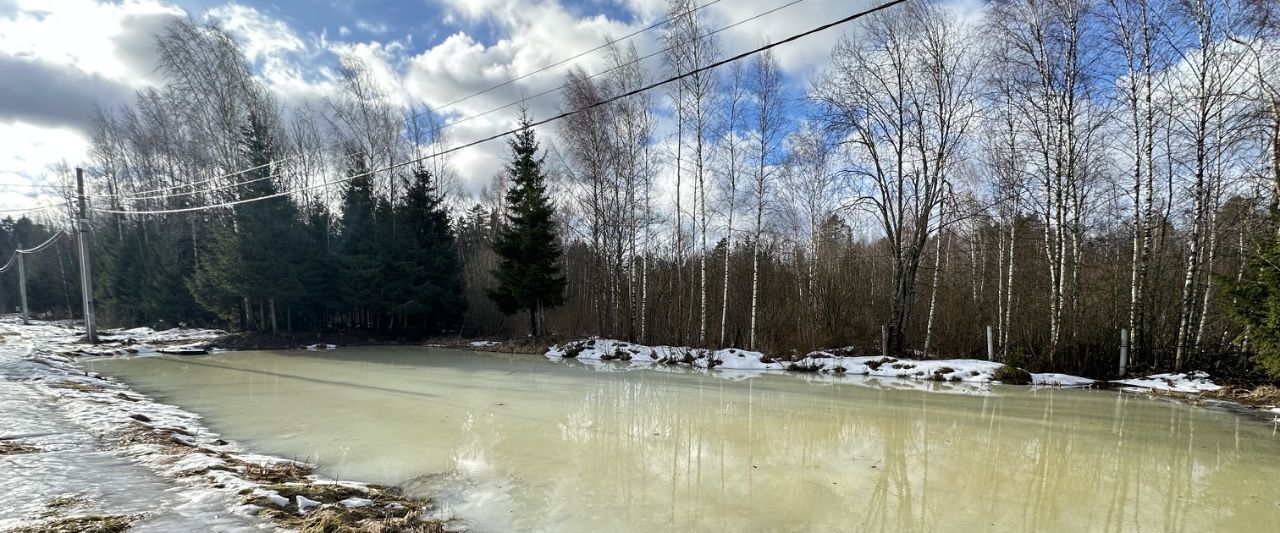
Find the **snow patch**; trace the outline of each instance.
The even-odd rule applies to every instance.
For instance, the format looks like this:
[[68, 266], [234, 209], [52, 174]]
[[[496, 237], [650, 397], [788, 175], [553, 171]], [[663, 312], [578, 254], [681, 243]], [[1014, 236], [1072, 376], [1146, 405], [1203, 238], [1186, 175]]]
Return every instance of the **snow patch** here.
[[252, 492], [254, 496], [265, 498], [273, 504], [281, 508], [286, 507], [291, 503], [289, 499], [282, 496], [277, 492], [273, 491], [260, 489], [256, 489]]
[[341, 500], [338, 504], [346, 508], [360, 508], [367, 507], [373, 504], [372, 500], [363, 498], [354, 497]]
[[[103, 345], [79, 344], [83, 330], [47, 322], [20, 325], [15, 318], [0, 318], [0, 397], [5, 408], [0, 411], [0, 426], [6, 434], [29, 435], [45, 451], [59, 454], [58, 462], [71, 461], [59, 471], [49, 472], [47, 468], [22, 468], [0, 475], [0, 509], [24, 510], [19, 516], [36, 516], [46, 500], [60, 493], [106, 491], [96, 497], [104, 514], [147, 514], [177, 528], [195, 531], [235, 531], [280, 530], [274, 523], [257, 517], [263, 506], [242, 502], [242, 494], [252, 494], [283, 509], [295, 501], [247, 478], [249, 467], [295, 464], [305, 466], [295, 475], [306, 476], [307, 483], [327, 483], [309, 474], [311, 466], [281, 458], [249, 453], [201, 425], [200, 416], [175, 406], [158, 403], [116, 381], [86, 371], [75, 363], [84, 356], [132, 356], [222, 335], [218, 330], [173, 329], [158, 332], [147, 328], [103, 331]], [[0, 531], [32, 523], [26, 518], [0, 516]], [[48, 460], [47, 452], [9, 458], [13, 462]], [[301, 511], [321, 503], [303, 497], [295, 502]], [[340, 482], [353, 487], [367, 487], [363, 484]]]
[[1171, 373], [1155, 374], [1146, 377], [1114, 381], [1115, 383], [1143, 390], [1157, 390], [1186, 393], [1198, 393], [1218, 390], [1222, 388], [1211, 380], [1209, 374], [1199, 371], [1188, 373]]
[[[695, 368], [722, 371], [785, 371], [826, 374], [985, 384], [996, 382], [993, 375], [1003, 364], [998, 362], [970, 359], [917, 360], [877, 356], [848, 356], [849, 349], [834, 351], [816, 351], [792, 360], [768, 357], [764, 353], [733, 348], [714, 350], [684, 347], [648, 346], [610, 339], [587, 338], [551, 347], [544, 355], [553, 360], [576, 359], [597, 368], [606, 369], [596, 362], [611, 362], [612, 366], [623, 368], [652, 367], [659, 365], [685, 365]], [[1064, 374], [1032, 374], [1033, 385], [1042, 386], [1075, 387], [1092, 385], [1095, 380]], [[741, 372], [730, 372], [723, 376], [732, 379], [744, 379], [748, 375]]]
[[321, 502], [310, 499], [298, 494], [296, 497], [297, 506], [299, 510], [299, 514], [305, 514], [309, 508], [320, 506]]

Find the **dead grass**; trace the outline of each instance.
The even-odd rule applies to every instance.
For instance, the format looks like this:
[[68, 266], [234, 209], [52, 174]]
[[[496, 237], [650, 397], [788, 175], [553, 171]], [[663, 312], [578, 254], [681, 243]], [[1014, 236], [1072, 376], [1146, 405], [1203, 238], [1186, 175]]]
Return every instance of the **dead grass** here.
[[996, 370], [993, 375], [994, 379], [1006, 385], [1028, 385], [1032, 383], [1032, 377], [1030, 373], [1022, 369], [1007, 365], [1003, 365]]
[[[375, 485], [357, 486], [320, 482], [310, 478], [314, 467], [304, 462], [252, 463], [219, 451], [193, 447], [182, 442], [172, 430], [177, 428], [156, 428], [135, 420], [125, 431], [120, 442], [156, 444], [164, 447], [163, 453], [177, 457], [193, 453], [206, 453], [222, 459], [226, 464], [212, 468], [234, 472], [241, 478], [254, 483], [264, 490], [273, 491], [290, 501], [282, 507], [248, 489], [241, 492], [244, 503], [257, 505], [263, 509], [260, 514], [282, 527], [308, 533], [444, 532], [443, 523], [421, 519], [428, 501], [404, 497], [395, 489]], [[337, 503], [350, 498], [368, 499], [374, 503], [366, 507], [348, 509]], [[300, 514], [297, 505], [297, 496], [322, 503], [319, 507], [309, 509], [305, 514]], [[109, 529], [82, 529], [92, 533], [118, 531]], [[189, 472], [184, 475], [204, 475], [207, 470]], [[47, 530], [32, 530], [24, 533], [42, 533]], [[65, 530], [54, 529], [47, 531], [59, 533]], [[83, 531], [72, 527], [64, 531]]]
[[76, 495], [69, 495], [67, 496], [58, 496], [45, 503], [45, 510], [39, 515], [43, 518], [51, 518], [65, 514], [70, 508], [79, 507], [87, 503], [87, 499], [82, 496]]
[[817, 372], [823, 368], [823, 364], [820, 360], [813, 359], [811, 360], [803, 360], [793, 363], [786, 368], [789, 370], [799, 372]]
[[299, 462], [264, 464], [259, 464], [244, 462], [240, 462], [243, 468], [241, 478], [257, 483], [280, 484], [288, 483], [305, 482], [313, 470], [312, 466]]
[[19, 442], [13, 441], [0, 441], [0, 456], [16, 455], [40, 452], [39, 448]]
[[870, 370], [874, 371], [878, 369], [881, 365], [893, 363], [897, 360], [890, 357], [881, 357], [881, 358], [869, 361], [865, 364]]
[[178, 435], [171, 431], [155, 428], [140, 422], [134, 421], [123, 429], [118, 441], [120, 445], [125, 446], [136, 444], [150, 444], [162, 446], [166, 454], [178, 455], [187, 453], [193, 449], [191, 445], [177, 438]]
[[948, 379], [947, 375], [955, 372], [955, 370], [949, 367], [941, 367], [934, 370], [932, 374], [928, 378], [929, 380], [936, 381], [947, 381]]
[[51, 387], [82, 392], [101, 392], [107, 390], [103, 387], [96, 385], [73, 381], [59, 381], [50, 385]]
[[62, 509], [83, 504], [87, 500], [82, 496], [75, 495], [73, 496], [62, 496], [56, 497], [45, 503], [47, 509]]
[[[290, 501], [286, 506], [280, 507], [266, 497], [246, 495], [243, 503], [258, 505], [263, 508], [262, 515], [285, 527], [305, 533], [351, 533], [414, 532], [433, 533], [444, 531], [444, 523], [421, 518], [427, 502], [400, 496], [397, 490], [374, 485], [360, 487], [328, 483], [303, 482], [268, 485], [262, 489], [273, 491]], [[322, 503], [319, 507], [311, 508], [304, 514], [298, 514], [297, 496]], [[361, 498], [371, 500], [372, 504], [364, 507], [348, 508], [337, 503], [350, 498]]]
[[1269, 385], [1263, 385], [1253, 388], [1225, 387], [1216, 391], [1205, 392], [1201, 396], [1217, 399], [1231, 401], [1255, 407], [1269, 407], [1280, 406], [1280, 387]]
[[333, 506], [319, 509], [309, 513], [304, 517], [297, 517], [295, 528], [302, 533], [389, 533], [393, 532], [416, 533], [441, 533], [446, 530], [441, 522], [419, 520], [414, 515], [372, 517], [364, 516], [356, 510]]
[[85, 516], [63, 518], [49, 521], [41, 524], [28, 526], [7, 530], [7, 533], [119, 533], [127, 531], [131, 527], [131, 523], [139, 518], [138, 516], [124, 515], [91, 515]]

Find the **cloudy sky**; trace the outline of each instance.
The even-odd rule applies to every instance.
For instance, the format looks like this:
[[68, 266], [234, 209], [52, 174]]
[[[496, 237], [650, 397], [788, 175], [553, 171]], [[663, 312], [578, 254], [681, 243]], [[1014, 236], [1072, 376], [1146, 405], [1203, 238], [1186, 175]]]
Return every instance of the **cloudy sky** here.
[[[130, 101], [135, 91], [157, 83], [153, 36], [175, 17], [217, 20], [239, 40], [255, 71], [286, 107], [318, 100], [335, 90], [336, 65], [343, 55], [355, 55], [370, 65], [385, 89], [403, 102], [438, 106], [600, 45], [607, 37], [619, 38], [663, 19], [668, 0], [291, 0], [220, 2], [193, 0], [0, 0], [0, 117], [0, 210], [22, 209], [49, 202], [51, 191], [34, 186], [56, 179], [51, 166], [63, 161], [73, 167], [84, 162], [93, 105], [116, 106]], [[869, 0], [806, 0], [720, 34], [722, 51], [730, 54], [780, 39], [871, 5]], [[566, 65], [448, 108], [445, 116], [455, 120], [557, 87], [562, 81]], [[823, 64], [840, 31], [831, 31], [776, 49], [793, 91], [801, 92], [810, 73]], [[709, 27], [721, 28], [787, 3], [792, 0], [699, 0]], [[460, 174], [474, 185], [500, 169], [501, 142], [460, 152], [453, 161]], [[460, 124], [448, 132], [454, 141], [468, 141], [509, 127], [515, 113], [514, 107]], [[659, 49], [656, 30], [631, 39], [642, 55]], [[535, 114], [545, 116], [560, 104], [553, 94], [528, 103]], [[572, 63], [599, 72], [604, 58], [594, 53]], [[652, 72], [661, 69], [658, 57], [645, 62]]]

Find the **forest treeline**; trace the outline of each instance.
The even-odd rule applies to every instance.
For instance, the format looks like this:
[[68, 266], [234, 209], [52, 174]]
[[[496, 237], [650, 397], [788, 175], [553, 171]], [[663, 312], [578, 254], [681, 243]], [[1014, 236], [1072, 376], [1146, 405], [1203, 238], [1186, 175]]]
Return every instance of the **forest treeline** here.
[[[1114, 373], [1121, 329], [1132, 331], [1131, 369], [1239, 369], [1267, 336], [1244, 325], [1268, 322], [1239, 312], [1270, 297], [1249, 262], [1273, 243], [1280, 162], [1280, 28], [1276, 3], [1263, 0], [1005, 0], [987, 3], [980, 15], [926, 0], [905, 3], [849, 25], [824, 66], [800, 85], [784, 76], [779, 59], [767, 51], [711, 71], [700, 69], [726, 56], [714, 27], [690, 0], [673, 0], [659, 43], [666, 51], [646, 62], [634, 44], [611, 43], [601, 72], [575, 68], [565, 75], [558, 108], [570, 111], [613, 100], [536, 130], [562, 256], [563, 304], [535, 312], [549, 332], [565, 336], [593, 334], [677, 345], [730, 345], [775, 352], [843, 346], [874, 354], [886, 325], [892, 352], [982, 357], [990, 325], [999, 357], [1018, 356], [1032, 367], [1104, 376]], [[405, 165], [455, 141], [444, 134], [447, 119], [419, 106], [398, 106], [359, 60], [345, 57], [336, 93], [319, 105], [284, 106], [255, 78], [235, 40], [217, 27], [180, 20], [156, 39], [164, 85], [140, 91], [132, 105], [100, 111], [92, 148], [95, 270], [102, 313], [117, 322], [215, 321], [250, 330], [366, 328], [397, 334], [526, 335], [530, 320], [505, 315], [492, 298], [500, 262], [493, 246], [505, 227], [511, 167], [476, 198], [459, 192], [458, 181], [480, 179], [440, 156]], [[658, 90], [613, 98], [677, 73], [686, 75]], [[60, 297], [41, 296], [43, 307], [58, 308]]]

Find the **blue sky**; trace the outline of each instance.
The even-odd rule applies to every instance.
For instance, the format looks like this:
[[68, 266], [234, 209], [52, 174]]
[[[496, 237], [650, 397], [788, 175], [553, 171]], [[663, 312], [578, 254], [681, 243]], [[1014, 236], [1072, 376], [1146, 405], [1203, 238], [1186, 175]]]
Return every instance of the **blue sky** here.
[[[370, 67], [386, 91], [403, 104], [438, 105], [507, 80], [663, 19], [668, 0], [333, 0], [318, 2], [299, 0], [251, 1], [157, 0], [0, 0], [0, 77], [19, 82], [0, 85], [0, 173], [0, 211], [46, 203], [51, 197], [35, 188], [1, 185], [39, 183], [55, 178], [49, 167], [64, 160], [72, 167], [85, 162], [92, 105], [117, 106], [131, 101], [134, 91], [158, 84], [152, 47], [154, 35], [176, 16], [219, 21], [241, 44], [259, 77], [286, 107], [318, 102], [336, 90], [334, 68], [344, 55], [358, 58]], [[867, 0], [807, 0], [719, 36], [724, 53], [734, 53], [807, 29], [870, 4]], [[841, 32], [831, 31], [776, 51], [795, 95], [802, 91], [811, 72], [821, 67]], [[455, 117], [478, 113], [561, 84], [566, 67], [542, 73], [452, 108]], [[501, 168], [502, 143], [494, 143], [459, 153], [452, 164], [473, 185], [487, 180]], [[783, 4], [789, 0], [720, 0], [703, 10], [707, 25], [716, 29]], [[452, 133], [457, 142], [482, 137], [510, 127], [515, 109], [465, 123]], [[642, 55], [660, 48], [655, 30], [632, 39]], [[529, 104], [535, 116], [553, 113], [560, 102], [550, 96]], [[602, 68], [603, 58], [598, 53], [574, 62], [592, 73]], [[656, 75], [661, 63], [654, 59], [645, 64]]]

